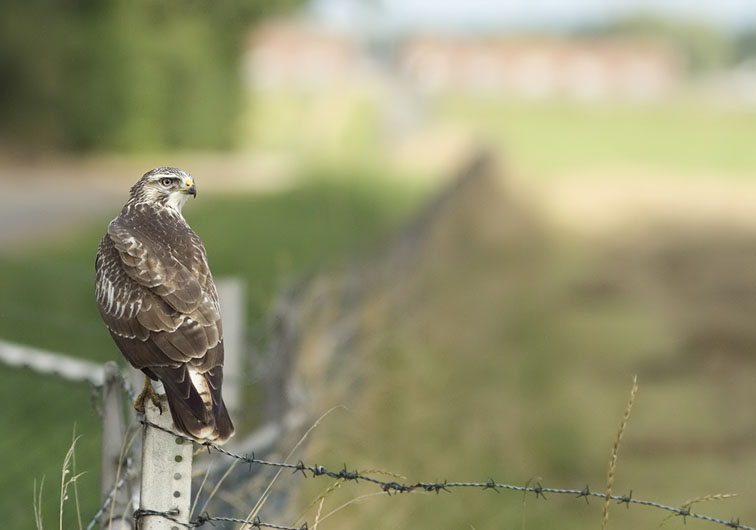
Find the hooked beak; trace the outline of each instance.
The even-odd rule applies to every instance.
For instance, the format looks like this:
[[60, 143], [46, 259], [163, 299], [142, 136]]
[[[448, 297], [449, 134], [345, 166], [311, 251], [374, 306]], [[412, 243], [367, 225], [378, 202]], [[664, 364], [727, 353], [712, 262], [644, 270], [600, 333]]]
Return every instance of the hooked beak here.
[[180, 190], [191, 195], [196, 198], [197, 191], [196, 190], [196, 186], [194, 181], [192, 177], [187, 175], [184, 181], [184, 188]]

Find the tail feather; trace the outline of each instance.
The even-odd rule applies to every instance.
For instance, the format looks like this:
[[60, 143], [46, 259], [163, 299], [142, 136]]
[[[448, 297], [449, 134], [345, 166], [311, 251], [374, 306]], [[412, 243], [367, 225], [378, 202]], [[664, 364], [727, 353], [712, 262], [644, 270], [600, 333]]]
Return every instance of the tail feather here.
[[[204, 381], [205, 374], [195, 374], [191, 377], [186, 365], [176, 368], [166, 368], [152, 369], [163, 383], [174, 424], [179, 431], [201, 442], [208, 441], [219, 444], [223, 443], [234, 434], [234, 428], [221, 395], [220, 386], [216, 389], [206, 384], [201, 386], [211, 389], [209, 393], [202, 389], [196, 388], [194, 381]], [[184, 371], [180, 375], [175, 372]], [[167, 371], [173, 372], [168, 375]]]
[[222, 398], [220, 398], [220, 404], [218, 412], [215, 417], [216, 428], [217, 436], [216, 443], [222, 443], [229, 439], [234, 434], [235, 430]]

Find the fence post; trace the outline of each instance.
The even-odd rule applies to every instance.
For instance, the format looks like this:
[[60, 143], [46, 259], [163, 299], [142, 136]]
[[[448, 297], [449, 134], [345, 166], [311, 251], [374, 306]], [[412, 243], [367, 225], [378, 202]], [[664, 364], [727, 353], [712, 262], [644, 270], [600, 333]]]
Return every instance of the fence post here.
[[124, 453], [124, 443], [126, 443], [126, 427], [124, 419], [123, 398], [118, 366], [115, 362], [111, 361], [104, 365], [103, 399], [102, 467], [101, 474], [101, 499], [103, 503], [112, 494], [111, 503], [105, 510], [101, 519], [101, 528], [109, 530], [133, 530], [131, 515], [129, 508], [131, 499], [129, 479], [124, 480], [119, 488], [114, 492], [114, 488], [127, 471], [125, 461], [128, 455]]
[[[143, 442], [141, 478], [140, 510], [163, 512], [175, 511], [175, 514], [170, 516], [173, 520], [160, 516], [143, 514], [139, 519], [138, 530], [180, 530], [190, 521], [191, 487], [191, 476], [193, 449], [192, 443], [145, 424]], [[165, 396], [161, 396], [162, 413], [150, 400], [145, 400], [145, 420], [168, 430], [175, 430]]]
[[223, 399], [231, 415], [234, 416], [239, 410], [241, 402], [241, 392], [245, 353], [245, 285], [242, 279], [234, 277], [221, 278], [216, 282], [223, 321], [224, 347], [224, 368]]

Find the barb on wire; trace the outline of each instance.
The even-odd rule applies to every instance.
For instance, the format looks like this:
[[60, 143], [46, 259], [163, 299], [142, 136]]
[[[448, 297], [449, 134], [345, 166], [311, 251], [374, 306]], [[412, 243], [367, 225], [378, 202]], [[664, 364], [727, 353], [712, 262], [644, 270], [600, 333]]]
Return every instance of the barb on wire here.
[[230, 517], [215, 516], [211, 516], [207, 514], [203, 514], [189, 523], [195, 527], [200, 527], [206, 522], [212, 522], [216, 521], [221, 522], [227, 522], [245, 524], [249, 525], [253, 528], [268, 528], [276, 530], [308, 530], [308, 525], [305, 523], [298, 527], [287, 526], [274, 524], [263, 522], [257, 517], [250, 520]]
[[[387, 494], [406, 493], [417, 491], [434, 492], [438, 494], [442, 491], [449, 492], [454, 489], [467, 488], [498, 491], [507, 490], [535, 494], [537, 498], [547, 499], [546, 494], [568, 495], [588, 500], [589, 497], [606, 499], [606, 493], [593, 491], [587, 486], [582, 489], [570, 489], [543, 487], [540, 482], [533, 486], [520, 486], [495, 482], [492, 478], [485, 482], [427, 482], [405, 483], [393, 481], [385, 481], [357, 471], [349, 471], [345, 465], [340, 471], [332, 471], [321, 465], [309, 465], [300, 460], [296, 463], [276, 462], [259, 459], [252, 455], [240, 455], [209, 442], [205, 442], [200, 445], [248, 464], [249, 468], [254, 464], [292, 470], [293, 473], [301, 473], [306, 477], [314, 477], [325, 476], [339, 480], [371, 483], [378, 486]], [[738, 530], [756, 530], [756, 528], [742, 524], [739, 519], [728, 520], [690, 511], [690, 506], [675, 507], [653, 501], [633, 498], [632, 489], [628, 495], [610, 495], [609, 499], [628, 507], [632, 504], [645, 506], [669, 512], [677, 516], [688, 517], [718, 524]], [[144, 425], [160, 430], [187, 441], [199, 443], [187, 436], [143, 420]], [[230, 522], [246, 522], [243, 520], [233, 520]]]
[[199, 528], [207, 523], [220, 522], [227, 522], [245, 524], [257, 529], [268, 528], [275, 530], [308, 530], [307, 522], [301, 526], [295, 527], [262, 522], [258, 516], [252, 519], [244, 519], [220, 516], [211, 516], [207, 512], [188, 522], [179, 521], [174, 517], [179, 514], [177, 510], [164, 511], [160, 511], [144, 509], [139, 509], [134, 512], [134, 516], [135, 522], [144, 517], [152, 516], [161, 517], [175, 523], [187, 528]]

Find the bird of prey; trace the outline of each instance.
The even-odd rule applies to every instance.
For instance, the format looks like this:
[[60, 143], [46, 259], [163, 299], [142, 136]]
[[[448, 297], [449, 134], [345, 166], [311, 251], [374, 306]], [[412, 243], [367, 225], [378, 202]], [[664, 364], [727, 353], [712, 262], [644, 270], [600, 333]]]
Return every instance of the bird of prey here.
[[157, 404], [157, 398], [150, 379], [162, 381], [174, 423], [180, 431], [201, 442], [223, 443], [233, 434], [234, 429], [221, 395], [224, 351], [221, 318], [217, 292], [207, 261], [205, 247], [183, 217], [182, 208], [190, 196], [196, 197], [196, 187], [192, 177], [180, 169], [161, 166], [146, 173], [130, 190], [130, 197], [118, 217], [113, 220], [99, 246], [95, 266], [96, 297], [100, 313], [116, 344], [127, 360], [145, 374], [145, 387], [134, 406], [143, 411], [147, 395]]

